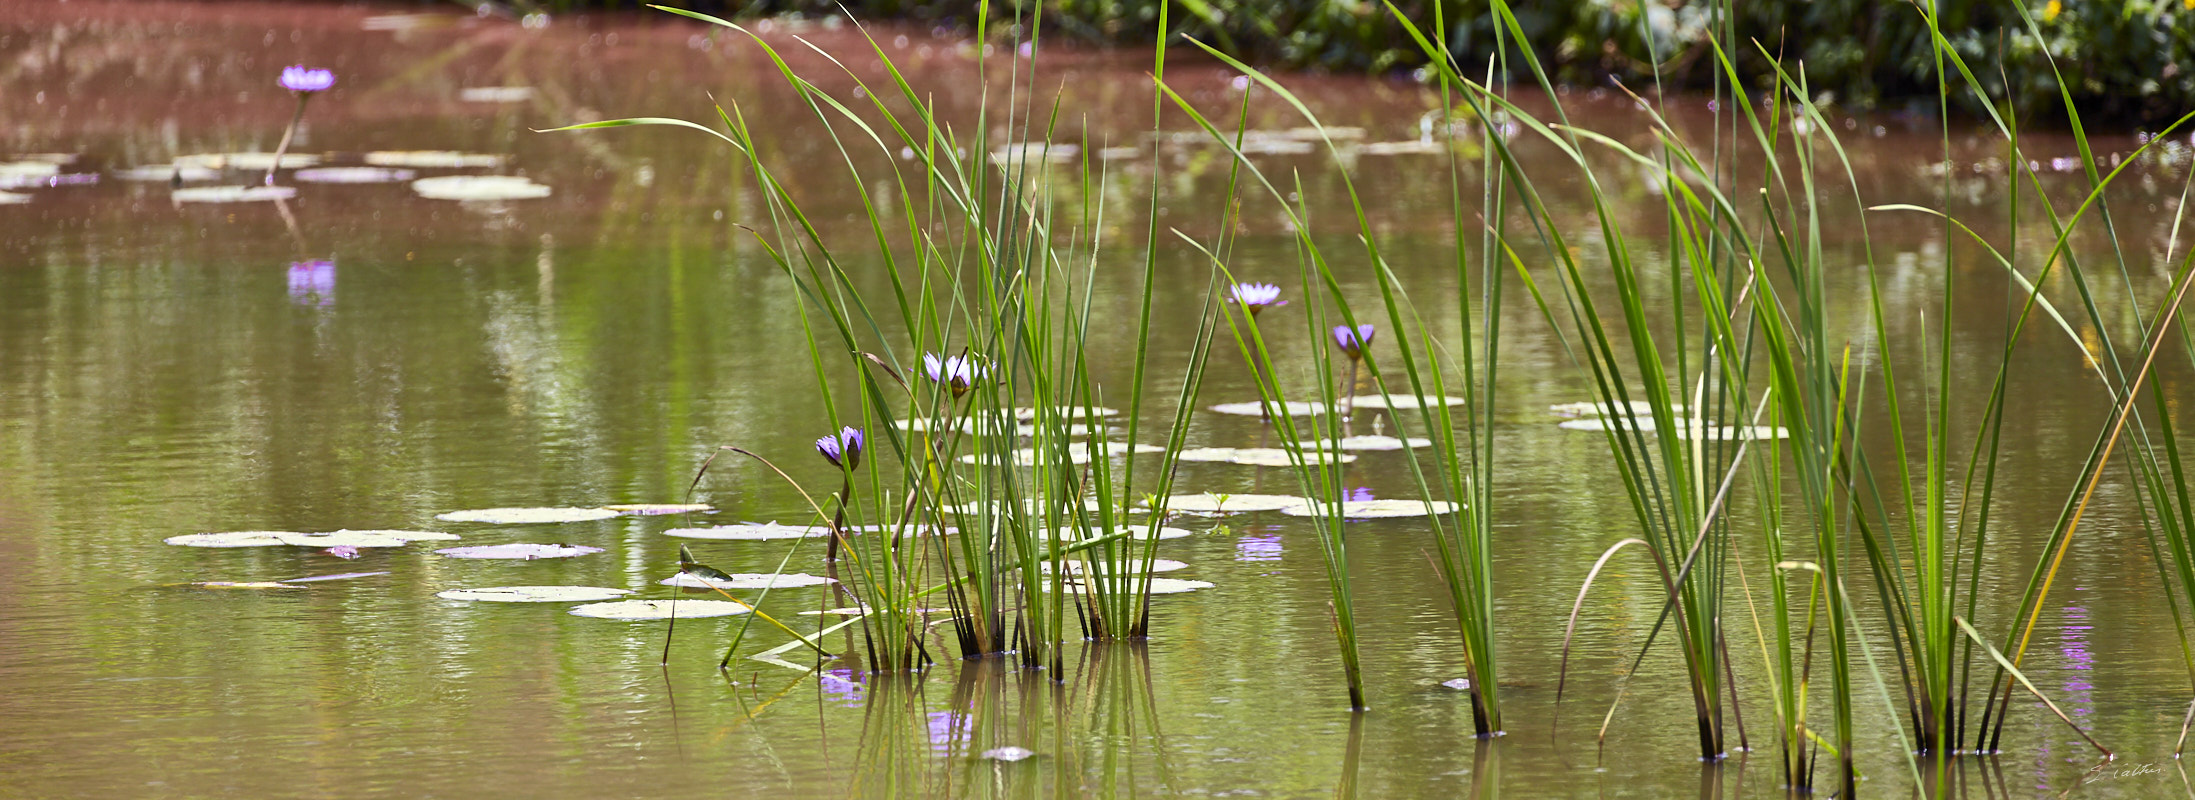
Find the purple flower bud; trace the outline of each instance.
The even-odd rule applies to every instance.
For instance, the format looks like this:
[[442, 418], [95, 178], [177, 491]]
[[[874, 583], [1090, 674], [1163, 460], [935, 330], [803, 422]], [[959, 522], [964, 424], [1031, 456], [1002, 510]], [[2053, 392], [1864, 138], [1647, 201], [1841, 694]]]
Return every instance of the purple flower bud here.
[[308, 68], [300, 65], [284, 68], [279, 80], [281, 86], [294, 92], [309, 93], [327, 90], [333, 85], [335, 78], [331, 70]]
[[1346, 325], [1333, 327], [1332, 334], [1336, 345], [1353, 361], [1361, 359], [1364, 348], [1369, 346], [1375, 334], [1374, 326], [1370, 324], [1362, 324], [1353, 329]]
[[955, 398], [962, 397], [982, 376], [983, 370], [967, 356], [941, 357], [935, 354], [925, 354], [923, 361], [925, 373], [931, 381], [948, 387]]
[[1273, 284], [1247, 283], [1236, 283], [1231, 288], [1232, 299], [1244, 306], [1247, 311], [1254, 316], [1267, 308], [1287, 304], [1287, 301], [1279, 300], [1281, 288]]
[[815, 440], [816, 450], [834, 465], [850, 470], [857, 468], [863, 444], [863, 435], [860, 429], [848, 426], [834, 435], [828, 435]]

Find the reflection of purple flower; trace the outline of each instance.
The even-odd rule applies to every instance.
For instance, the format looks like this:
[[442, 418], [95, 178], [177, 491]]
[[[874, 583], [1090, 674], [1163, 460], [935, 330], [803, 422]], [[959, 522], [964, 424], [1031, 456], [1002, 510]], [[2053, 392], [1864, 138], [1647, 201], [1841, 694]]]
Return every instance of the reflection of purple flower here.
[[926, 375], [932, 381], [948, 387], [956, 399], [965, 394], [982, 375], [982, 370], [966, 356], [941, 357], [935, 354], [925, 354], [923, 360]]
[[[2086, 671], [2093, 670], [2096, 658], [2087, 646], [2087, 632], [2094, 627], [2086, 623], [2090, 616], [2085, 606], [2067, 606], [2063, 612], [2067, 623], [2060, 626], [2061, 634], [2060, 654], [2065, 662], [2064, 669], [2078, 671], [2068, 675], [2062, 684], [2067, 693], [2068, 715], [2075, 717], [2092, 715], [2093, 685], [2087, 678]], [[2072, 591], [2082, 591], [2083, 587], [2074, 587]]]
[[971, 732], [965, 712], [949, 710], [927, 713], [927, 735], [933, 749], [941, 754], [952, 751], [956, 745], [964, 745], [969, 741]]
[[336, 266], [333, 261], [323, 260], [292, 262], [288, 268], [288, 291], [293, 301], [300, 305], [325, 307], [333, 304], [336, 276]]
[[1287, 304], [1287, 301], [1278, 300], [1281, 289], [1275, 284], [1245, 283], [1236, 283], [1231, 289], [1232, 298], [1243, 306], [1254, 316], [1267, 308]]
[[324, 549], [322, 552], [327, 555], [347, 559], [355, 559], [361, 556], [358, 547], [347, 545], [339, 545]]
[[1345, 498], [1347, 502], [1368, 502], [1376, 499], [1372, 491], [1369, 487], [1357, 487], [1350, 490]]
[[307, 68], [301, 65], [284, 68], [279, 80], [281, 86], [294, 92], [307, 93], [323, 91], [331, 87], [335, 80], [331, 70]]
[[860, 429], [849, 426], [843, 428], [838, 434], [821, 437], [814, 442], [818, 452], [835, 466], [842, 466], [849, 470], [857, 468], [863, 444], [863, 435]]
[[1283, 546], [1279, 534], [1270, 533], [1246, 536], [1237, 541], [1237, 561], [1277, 561], [1282, 559]]
[[851, 669], [835, 669], [818, 672], [819, 685], [824, 694], [843, 705], [851, 706], [859, 703], [864, 698], [865, 688], [860, 681], [861, 674]]
[[1369, 346], [1375, 334], [1374, 326], [1370, 324], [1362, 324], [1353, 329], [1346, 325], [1333, 327], [1332, 334], [1336, 345], [1353, 361], [1361, 359], [1364, 348]]

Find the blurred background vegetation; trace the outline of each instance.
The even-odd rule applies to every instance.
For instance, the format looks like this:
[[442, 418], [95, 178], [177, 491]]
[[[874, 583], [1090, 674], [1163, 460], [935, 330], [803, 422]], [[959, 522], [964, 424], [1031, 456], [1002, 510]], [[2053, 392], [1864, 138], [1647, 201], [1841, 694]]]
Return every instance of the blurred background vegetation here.
[[[1530, 45], [1572, 85], [1599, 85], [1615, 78], [1640, 91], [1651, 88], [1657, 71], [1665, 88], [1704, 89], [1716, 79], [1708, 53], [1718, 27], [1800, 65], [1822, 98], [1853, 110], [1934, 111], [1933, 57], [1924, 19], [1910, 3], [1893, 0], [1784, 0], [1722, 4], [1734, 12], [1725, 20], [1712, 3], [1587, 0], [1572, 3], [1519, 0], [1515, 6]], [[1938, 0], [1946, 38], [1970, 61], [1991, 71], [1977, 76], [1992, 88], [1996, 102], [2038, 122], [2061, 121], [2060, 81], [2045, 53], [2052, 56], [2086, 122], [2160, 126], [2195, 108], [2195, 0]], [[1265, 66], [1342, 72], [1411, 73], [1426, 61], [1380, 0], [1172, 0], [1172, 36], [1192, 36]], [[1041, 6], [1046, 31], [1089, 42], [1137, 44], [1154, 40], [1162, 0], [1051, 0]], [[1397, 6], [1429, 31], [1437, 9], [1449, 21], [1451, 48], [1468, 64], [1483, 64], [1493, 55], [1496, 40], [1486, 0], [1398, 0]], [[864, 20], [916, 20], [972, 28], [979, 0], [847, 0], [845, 7]], [[666, 0], [670, 4], [734, 16], [840, 14], [834, 0]], [[552, 12], [640, 7], [640, 0], [519, 0]], [[1038, 4], [999, 0], [991, 8], [1006, 33], [1017, 9], [1026, 18]], [[1769, 67], [1759, 51], [1738, 54], [1749, 81], [1759, 81]], [[2023, 21], [2013, 2], [2025, 2], [2036, 28]], [[1966, 113], [1980, 112], [1979, 101], [1967, 99]]]

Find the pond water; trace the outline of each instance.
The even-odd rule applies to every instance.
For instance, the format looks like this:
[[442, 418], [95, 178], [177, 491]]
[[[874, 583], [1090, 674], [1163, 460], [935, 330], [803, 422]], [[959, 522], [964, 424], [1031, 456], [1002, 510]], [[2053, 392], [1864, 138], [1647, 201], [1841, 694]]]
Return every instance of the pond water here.
[[[682, 542], [725, 572], [773, 572], [788, 541], [716, 542], [665, 537], [674, 526], [806, 519], [799, 494], [752, 464], [714, 469], [694, 497], [715, 512], [510, 526], [435, 518], [459, 509], [683, 502], [698, 463], [722, 443], [769, 455], [818, 492], [834, 478], [809, 445], [825, 426], [788, 283], [739, 226], [764, 222], [753, 182], [716, 139], [667, 128], [542, 135], [534, 129], [626, 115], [711, 118], [710, 96], [738, 104], [827, 235], [862, 237], [861, 200], [830, 143], [753, 46], [667, 15], [508, 20], [413, 6], [17, 3], [0, 23], [0, 154], [59, 165], [7, 190], [24, 201], [0, 206], [0, 794], [20, 796], [1127, 796], [1763, 796], [1781, 792], [1771, 751], [1700, 764], [1681, 665], [1665, 643], [1633, 678], [1604, 743], [1595, 733], [1660, 605], [1646, 562], [1622, 557], [1587, 602], [1563, 705], [1553, 698], [1565, 614], [1596, 556], [1635, 529], [1601, 436], [1559, 429], [1547, 405], [1589, 399], [1590, 386], [1532, 307], [1506, 306], [1497, 588], [1509, 735], [1474, 741], [1454, 630], [1419, 521], [1389, 518], [1350, 525], [1371, 710], [1347, 710], [1311, 526], [1275, 512], [1185, 523], [1196, 535], [1160, 547], [1210, 590], [1158, 598], [1148, 644], [1077, 649], [1059, 675], [946, 659], [920, 678], [862, 675], [834, 662], [820, 675], [742, 659], [725, 678], [714, 667], [739, 617], [682, 622], [662, 668], [663, 624], [573, 617], [562, 603], [461, 603], [438, 591], [568, 583], [663, 597]], [[1974, 796], [2146, 797], [2189, 791], [2172, 753], [2189, 681], [2122, 472], [2113, 472], [2048, 604], [2027, 673], [2121, 759], [2104, 774], [2081, 739], [2021, 697], [2001, 757], [1961, 760], [1944, 789]], [[1214, 148], [1151, 142], [1147, 53], [1057, 51], [1038, 71], [1040, 106], [1059, 96], [1061, 138], [1111, 152], [1098, 313], [1132, 320], [1150, 168], [1161, 163], [1164, 224], [1200, 236], [1216, 229], [1226, 161]], [[2000, 530], [1983, 589], [2016, 594], [2109, 406], [2072, 342], [2047, 330], [2024, 341], [2004, 454]], [[1870, 216], [1873, 251], [1892, 267], [1893, 326], [1920, 340], [1949, 259], [1976, 297], [1953, 322], [1961, 386], [1984, 385], [2004, 326], [2004, 280], [1980, 253], [1921, 216]], [[1398, 146], [1358, 149], [1351, 164], [1401, 276], [1420, 297], [1452, 296], [1446, 181], [1435, 158]], [[293, 107], [273, 75], [297, 61], [335, 69], [336, 88], [313, 101], [292, 152], [355, 169], [278, 182], [297, 191], [284, 202], [176, 203], [173, 187], [252, 186], [260, 174], [195, 155], [272, 152]], [[1842, 117], [1869, 202], [1940, 203], [1938, 125], [1922, 116]], [[301, 547], [187, 548], [161, 540], [204, 531], [446, 530], [467, 545], [571, 544], [603, 551], [535, 561], [442, 558], [443, 541], [364, 549], [351, 561]], [[977, 77], [974, 47], [956, 32], [882, 25], [875, 34], [949, 117], [967, 125], [1023, 88]], [[1363, 128], [1365, 143], [1413, 142], [1436, 97], [1408, 81], [1289, 76], [1327, 124]], [[2113, 197], [2135, 265], [2162, 264], [2181, 183], [2164, 168], [2138, 170]], [[1180, 364], [1208, 272], [1171, 236], [1162, 247], [1160, 363]], [[1987, 236], [2005, 230], [1989, 136], [1959, 131], [1951, 207]], [[850, 27], [777, 21], [769, 33], [824, 90], [851, 100], [853, 82], [791, 37], [804, 35], [874, 80]], [[1914, 792], [1891, 714], [1863, 682], [1860, 765], [1872, 794]], [[1294, 250], [1273, 206], [1251, 203], [1232, 265], [1239, 274], [1291, 273]], [[1181, 470], [1182, 491], [1294, 492], [1285, 469], [1193, 462]], [[1560, 98], [1581, 123], [1641, 145], [1649, 139], [1619, 92], [1577, 89]], [[411, 179], [488, 174], [523, 177], [520, 199], [458, 201], [415, 192]], [[1180, 59], [1167, 72], [1197, 104], [1231, 114], [1243, 93], [1218, 66]], [[1367, 451], [1346, 473], [1353, 494], [1410, 497], [1401, 453]], [[1741, 616], [1732, 644], [1754, 743], [1768, 741], [1757, 646]], [[1199, 414], [1190, 446], [1258, 446], [1257, 419]], [[1335, 198], [1332, 163], [1320, 154], [1270, 153], [1318, 198]], [[1221, 362], [1210, 371], [1203, 404], [1253, 399], [1247, 370]], [[1849, 210], [1824, 220], [1832, 259], [1856, 264], [1864, 241]], [[1132, 348], [1097, 346], [1096, 379], [1124, 393]], [[352, 572], [380, 574], [264, 590], [177, 587]], [[1312, 225], [1346, 252], [1355, 229], [1343, 205], [1326, 203]], [[1301, 126], [1286, 106], [1259, 92], [1247, 110], [1255, 129]], [[1679, 122], [1707, 137], [1714, 127], [1702, 98], [1671, 98]], [[1641, 231], [1662, 212], [1642, 185], [1619, 190]], [[1864, 311], [1857, 270], [1834, 278], [1848, 318]], [[820, 588], [775, 590], [784, 612], [828, 602]], [[1586, 220], [1579, 186], [1552, 184], [1558, 213]], [[2044, 132], [2024, 140], [2034, 153], [2071, 155], [2072, 142]], [[2188, 365], [2164, 363], [2159, 378], [2184, 399]], [[822, 572], [820, 547], [807, 546], [786, 570]], [[2164, 282], [2145, 272], [2132, 279], [2147, 308]], [[2130, 152], [2134, 135], [2101, 135], [2099, 152]], [[1015, 763], [979, 757], [1007, 745], [1036, 753]], [[1377, 289], [1359, 269], [1343, 289], [1369, 299]], [[2002, 630], [2008, 607], [1983, 612], [1983, 631]], [[380, 154], [451, 150], [469, 161]], [[749, 652], [785, 641], [757, 626]]]

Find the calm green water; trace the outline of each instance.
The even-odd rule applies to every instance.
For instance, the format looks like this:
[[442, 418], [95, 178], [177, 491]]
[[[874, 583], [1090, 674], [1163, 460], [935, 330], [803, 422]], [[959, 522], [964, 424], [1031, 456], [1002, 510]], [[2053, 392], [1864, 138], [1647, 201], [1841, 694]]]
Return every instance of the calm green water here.
[[[789, 286], [735, 225], [759, 222], [757, 193], [719, 146], [693, 132], [530, 133], [569, 121], [635, 115], [707, 117], [709, 92], [745, 107], [812, 213], [855, 248], [859, 202], [820, 126], [797, 109], [757, 51], [668, 18], [559, 19], [542, 29], [412, 8], [80, 3], [11, 7], [0, 28], [0, 153], [76, 153], [60, 174], [104, 174], [97, 184], [20, 188], [28, 203], [0, 206], [0, 796], [1157, 796], [1765, 796], [1781, 792], [1770, 752], [1705, 766], [1695, 760], [1690, 703], [1674, 650], [1647, 659], [1601, 747], [1594, 733], [1660, 606], [1643, 561], [1623, 559], [1587, 603], [1561, 715], [1552, 701], [1563, 620], [1592, 559], [1634, 527], [1599, 436], [1558, 430], [1544, 407], [1590, 396], [1536, 310], [1507, 307], [1499, 580], [1509, 736], [1474, 741], [1465, 696], [1445, 688], [1461, 659], [1420, 523], [1392, 519], [1351, 525], [1372, 710], [1348, 713], [1326, 612], [1324, 574], [1308, 527], [1271, 514], [1189, 523], [1202, 535], [1162, 547], [1217, 589], [1159, 599], [1149, 645], [1090, 649], [1056, 675], [947, 660], [917, 679], [807, 674], [746, 660], [727, 679], [713, 668], [734, 621], [681, 622], [668, 669], [657, 666], [664, 626], [574, 618], [560, 605], [463, 604], [433, 597], [445, 588], [564, 583], [648, 590], [675, 569], [677, 524], [803, 519], [800, 496], [757, 467], [718, 467], [698, 491], [716, 514], [530, 527], [437, 523], [435, 513], [481, 507], [679, 501], [700, 460], [721, 443], [767, 453], [823, 492], [832, 474], [806, 451], [824, 424]], [[2018, 701], [2004, 756], [1962, 761], [1946, 789], [1967, 796], [2151, 797], [2188, 791], [2170, 751], [2189, 692], [2167, 608], [2119, 471], [2072, 552], [2028, 660], [2035, 682], [2121, 756], [2115, 772], [2083, 785], [2093, 752], [2027, 698]], [[503, 171], [553, 187], [548, 199], [463, 204], [417, 197], [405, 184], [303, 185], [287, 203], [174, 204], [167, 181], [125, 182], [114, 171], [188, 154], [272, 150], [291, 109], [273, 74], [299, 60], [337, 69], [338, 88], [315, 102], [296, 151], [353, 163], [363, 151], [433, 149], [504, 155]], [[1139, 148], [1111, 162], [1098, 314], [1132, 320], [1148, 169], [1163, 163], [1165, 225], [1209, 235], [1226, 174], [1217, 150], [1150, 144], [1144, 55], [1063, 53], [1039, 75], [1083, 145]], [[1984, 590], [2016, 593], [2107, 409], [2078, 349], [2053, 330], [2024, 342], [2002, 468], [2005, 500]], [[1353, 164], [1396, 264], [1436, 324], [1455, 328], [1444, 180], [1429, 155], [1357, 156]], [[192, 549], [160, 543], [184, 532], [345, 528], [447, 529], [473, 544], [567, 541], [607, 552], [543, 563], [445, 560], [423, 543], [345, 561], [300, 548]], [[1886, 117], [1850, 121], [1861, 187], [1871, 202], [1938, 202], [1933, 122]], [[1941, 229], [1916, 217], [1869, 218], [1914, 355], [1943, 282]], [[1434, 98], [1408, 83], [1306, 77], [1298, 82], [1329, 124], [1364, 127], [1368, 141], [1410, 140]], [[972, 125], [983, 89], [963, 40], [914, 28], [878, 32], [949, 115]], [[1969, 247], [1953, 242], [1950, 258], [1971, 301], [1955, 322], [1961, 385], [1978, 392], [2002, 334], [2005, 281]], [[2114, 209], [2136, 265], [2162, 262], [2180, 182], [2157, 169], [2131, 178]], [[1206, 273], [1193, 254], [1168, 244], [1160, 280], [1162, 375], [1185, 359]], [[1915, 792], [1884, 698], [1863, 682], [1862, 766], [1874, 795]], [[1953, 211], [2000, 235], [2005, 201], [1971, 165], [1995, 155], [1987, 137], [1960, 135]], [[1279, 278], [1295, 268], [1276, 210], [1253, 201], [1235, 271]], [[1191, 463], [1180, 474], [1184, 491], [1293, 491], [1286, 471]], [[1767, 728], [1758, 646], [1744, 616], [1732, 620], [1745, 722]], [[1565, 96], [1582, 121], [1643, 144], [1642, 127], [1609, 92]], [[354, 570], [389, 574], [277, 592], [177, 589], [190, 580], [258, 581]], [[1399, 454], [1370, 453], [1350, 469], [1351, 485], [1386, 498], [1410, 491]], [[693, 543], [706, 560], [729, 571], [771, 570], [779, 544]], [[1240, 100], [1223, 71], [1175, 63], [1168, 72], [1213, 110]], [[1123, 325], [1105, 325], [1095, 374], [1121, 398], [1129, 379]], [[1191, 445], [1245, 445], [1260, 437], [1257, 421], [1199, 415]], [[1226, 362], [1211, 371], [1205, 403], [1251, 399], [1245, 371]], [[1272, 155], [1322, 198], [1337, 188], [1323, 157]], [[1857, 218], [1827, 220], [1835, 258], [1861, 258]], [[780, 27], [841, 53], [859, 54], [847, 30]], [[854, 88], [812, 54], [797, 64], [843, 100]], [[1314, 221], [1345, 252], [1354, 230], [1337, 204]], [[1658, 200], [1632, 186], [1634, 234], [1655, 230]], [[1862, 322], [1858, 271], [1838, 278], [1842, 318]], [[466, 101], [463, 88], [530, 86], [514, 103]], [[1251, 124], [1276, 129], [1301, 123], [1261, 95]], [[974, 757], [1004, 744], [1040, 754], [1015, 765]], [[1690, 126], [1711, 136], [1703, 100], [1675, 99]], [[787, 612], [824, 601], [811, 589], [773, 593]], [[2134, 292], [2153, 305], [2163, 281], [2138, 269]], [[2185, 398], [2189, 369], [2173, 362], [2159, 376]], [[1551, 188], [1585, 228], [1576, 185]], [[332, 273], [290, 270], [305, 259], [333, 259]], [[2070, 143], [2036, 136], [2037, 152], [2070, 153]], [[1368, 275], [1344, 288], [1371, 298]]]

